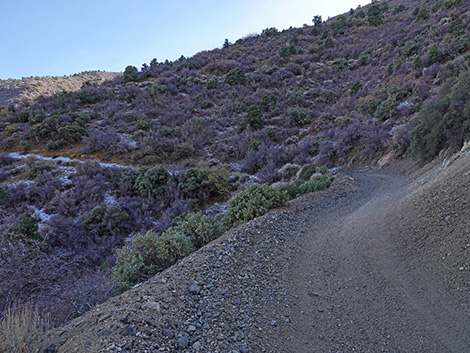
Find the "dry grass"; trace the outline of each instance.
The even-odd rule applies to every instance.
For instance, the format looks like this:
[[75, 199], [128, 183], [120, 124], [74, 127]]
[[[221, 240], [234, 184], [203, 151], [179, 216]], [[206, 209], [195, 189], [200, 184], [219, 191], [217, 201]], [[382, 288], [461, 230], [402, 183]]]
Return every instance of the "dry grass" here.
[[0, 323], [0, 353], [30, 353], [43, 352], [46, 347], [45, 338], [46, 329], [48, 325], [47, 321], [41, 317], [38, 311], [28, 306], [17, 310], [8, 309]]
[[61, 76], [25, 77], [21, 79], [8, 79], [4, 80], [0, 79], [0, 106], [6, 107], [9, 104], [16, 104], [25, 101], [33, 100], [41, 95], [48, 96], [59, 93], [63, 91], [73, 92], [77, 91], [87, 82], [94, 84], [99, 84], [107, 80], [111, 80], [122, 74], [121, 73], [101, 71], [87, 71], [69, 76]]

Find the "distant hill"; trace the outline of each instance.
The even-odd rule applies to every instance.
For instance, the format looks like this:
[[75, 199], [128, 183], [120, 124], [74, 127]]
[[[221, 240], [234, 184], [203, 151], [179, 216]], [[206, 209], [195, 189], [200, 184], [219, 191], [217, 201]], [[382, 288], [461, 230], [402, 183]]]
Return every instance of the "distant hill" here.
[[10, 104], [16, 104], [25, 100], [33, 100], [41, 95], [48, 96], [59, 93], [63, 91], [77, 91], [82, 87], [84, 83], [88, 82], [92, 84], [99, 84], [105, 81], [110, 80], [121, 74], [116, 72], [96, 71], [86, 71], [80, 73], [68, 76], [43, 76], [25, 77], [21, 79], [0, 79], [0, 106], [4, 107]]

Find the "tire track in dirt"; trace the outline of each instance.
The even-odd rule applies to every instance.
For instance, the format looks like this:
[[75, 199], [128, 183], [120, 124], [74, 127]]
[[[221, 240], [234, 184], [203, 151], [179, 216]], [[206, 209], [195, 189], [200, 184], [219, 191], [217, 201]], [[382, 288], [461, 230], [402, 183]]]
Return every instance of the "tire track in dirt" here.
[[292, 315], [294, 324], [293, 337], [286, 350], [301, 352], [379, 352], [470, 352], [470, 338], [468, 334], [469, 315], [444, 289], [439, 279], [426, 264], [400, 256], [406, 251], [392, 242], [392, 236], [396, 229], [396, 217], [402, 210], [402, 203], [409, 190], [406, 178], [391, 174], [367, 173], [351, 173], [352, 177], [360, 180], [362, 192], [353, 204], [340, 206], [327, 210], [305, 222], [306, 237], [302, 249], [292, 267], [292, 281], [291, 286], [298, 297], [297, 304]]

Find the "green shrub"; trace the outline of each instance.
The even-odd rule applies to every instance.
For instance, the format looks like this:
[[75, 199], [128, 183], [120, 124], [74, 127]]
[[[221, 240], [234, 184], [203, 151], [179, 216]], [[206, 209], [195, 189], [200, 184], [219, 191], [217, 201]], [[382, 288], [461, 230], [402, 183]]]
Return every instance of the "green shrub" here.
[[418, 70], [422, 68], [423, 67], [423, 63], [421, 58], [422, 57], [418, 55], [418, 56], [415, 57], [414, 62], [414, 66], [415, 70]]
[[295, 125], [299, 126], [303, 126], [308, 124], [311, 122], [311, 118], [308, 113], [304, 110], [298, 107], [293, 107], [295, 108], [290, 108], [288, 111], [288, 116], [291, 122]]
[[397, 104], [396, 100], [392, 97], [389, 97], [389, 98], [383, 101], [378, 105], [374, 115], [375, 118], [381, 121], [384, 121], [390, 119], [394, 119], [397, 115], [398, 113], [397, 108]]
[[366, 113], [372, 116], [375, 112], [380, 103], [381, 102], [377, 99], [371, 96], [366, 96], [368, 97], [362, 97], [358, 99], [358, 102], [356, 108], [359, 112]]
[[273, 128], [271, 127], [267, 127], [265, 130], [265, 132], [267, 136], [271, 141], [276, 142], [280, 140], [280, 136], [278, 132]]
[[138, 69], [135, 67], [130, 65], [125, 68], [123, 75], [125, 81], [136, 81], [138, 78]]
[[345, 33], [350, 24], [349, 23], [348, 19], [344, 16], [340, 16], [336, 19], [335, 19], [331, 25], [332, 30], [334, 35], [343, 34]]
[[292, 44], [288, 47], [282, 47], [279, 52], [279, 55], [284, 58], [289, 56], [297, 54], [297, 51], [294, 45]]
[[334, 62], [334, 66], [338, 68], [339, 71], [342, 71], [348, 68], [348, 61], [344, 58], [339, 58]]
[[355, 81], [355, 82], [351, 88], [350, 91], [350, 96], [352, 97], [356, 96], [356, 95], [363, 87], [362, 83], [359, 81]]
[[316, 191], [322, 190], [330, 186], [331, 182], [331, 179], [327, 177], [328, 168], [325, 166], [317, 166], [312, 163], [303, 166], [299, 173], [297, 179], [293, 183], [285, 184], [280, 186], [275, 190], [285, 193], [292, 199], [299, 195]]
[[298, 174], [297, 181], [301, 182], [305, 182], [310, 180], [311, 176], [314, 174], [319, 173], [324, 175], [328, 172], [328, 168], [325, 166], [317, 166], [316, 164], [312, 163], [311, 164], [307, 164], [302, 167]]
[[226, 165], [219, 165], [210, 169], [207, 180], [207, 183], [210, 187], [214, 196], [227, 196], [230, 191], [230, 179], [229, 181], [230, 174]]
[[96, 229], [99, 234], [104, 235], [113, 235], [118, 233], [120, 223], [126, 220], [130, 215], [122, 210], [121, 206], [104, 207], [100, 206], [96, 206], [91, 210], [85, 218], [83, 223], [86, 228], [91, 228]]
[[0, 188], [0, 206], [8, 206], [10, 204], [8, 195], [5, 190], [1, 187]]
[[293, 199], [296, 197], [300, 194], [300, 190], [298, 185], [295, 183], [289, 183], [282, 185], [275, 189], [278, 190], [281, 192], [285, 193], [290, 197], [288, 198]]
[[440, 62], [442, 55], [438, 48], [436, 44], [434, 44], [431, 48], [428, 55], [428, 59], [429, 65]]
[[195, 96], [196, 105], [197, 104], [200, 108], [204, 109], [208, 109], [212, 107], [212, 103], [208, 100], [200, 93]]
[[41, 240], [42, 238], [38, 231], [39, 227], [38, 228], [39, 219], [35, 218], [30, 214], [26, 213], [18, 223], [16, 226], [11, 229], [12, 232], [23, 236], [30, 239]]
[[180, 233], [166, 234], [159, 236], [151, 231], [145, 234], [138, 234], [132, 237], [126, 246], [116, 251], [117, 261], [112, 271], [113, 279], [119, 290], [123, 291], [144, 280], [169, 267], [195, 250], [191, 240], [187, 237]]
[[367, 13], [368, 19], [369, 24], [373, 26], [378, 26], [382, 24], [383, 22], [383, 12], [381, 6], [377, 4], [370, 6]]
[[365, 50], [359, 55], [357, 63], [360, 67], [361, 66], [368, 64], [372, 56], [374, 50], [373, 48], [369, 48]]
[[219, 86], [218, 85], [219, 82], [217, 77], [213, 78], [212, 78], [207, 81], [206, 85], [208, 89], [213, 90], [211, 89], [215, 89]]
[[162, 166], [156, 166], [151, 168], [143, 167], [139, 169], [137, 177], [134, 184], [134, 189], [143, 196], [159, 195], [168, 187], [171, 182], [171, 176], [166, 168]]
[[381, 8], [382, 12], [384, 12], [388, 11], [389, 7], [388, 2], [385, 0], [386, 1], [381, 1]]
[[233, 198], [230, 202], [229, 210], [224, 216], [222, 221], [225, 227], [229, 229], [234, 227], [264, 214], [270, 209], [277, 207], [284, 206], [288, 199], [288, 195], [266, 184], [261, 185], [255, 184], [247, 187]]
[[261, 129], [264, 125], [263, 117], [261, 116], [263, 115], [259, 106], [257, 105], [251, 105], [247, 110], [247, 112], [245, 116], [242, 120], [239, 125], [239, 129], [240, 131], [244, 131], [249, 125], [252, 130], [257, 130]]
[[76, 122], [72, 122], [74, 123], [66, 124], [58, 129], [58, 133], [61, 138], [62, 139], [69, 142], [69, 143], [73, 143], [81, 141], [82, 137], [88, 135], [88, 131], [82, 126], [78, 123]]
[[322, 90], [320, 96], [321, 94], [321, 97], [324, 101], [325, 104], [334, 104], [337, 100], [337, 95], [335, 91], [331, 90]]
[[303, 165], [298, 174], [297, 180], [302, 181], [300, 182], [305, 182], [309, 180], [311, 176], [317, 172], [317, 165], [313, 163], [309, 164]]
[[313, 24], [314, 22], [314, 27], [321, 27], [323, 23], [322, 18], [322, 16], [320, 15], [315, 15], [312, 20]]
[[6, 136], [10, 136], [17, 132], [18, 132], [18, 127], [15, 125], [9, 125], [4, 128], [3, 133]]
[[20, 121], [25, 123], [28, 122], [32, 124], [35, 124], [41, 122], [46, 116], [44, 112], [43, 111], [31, 110], [25, 110], [27, 111], [22, 111], [18, 113], [18, 118], [19, 116]]
[[54, 150], [58, 150], [65, 145], [65, 142], [62, 140], [57, 140], [53, 141], [48, 141], [46, 144], [46, 149], [53, 151]]
[[402, 4], [395, 6], [392, 12], [393, 16], [394, 15], [398, 13], [402, 12], [406, 10], [406, 7]]
[[80, 101], [80, 103], [88, 104], [92, 104], [96, 103], [100, 101], [100, 97], [94, 92], [93, 92], [86, 90], [80, 90], [74, 94], [74, 97]]
[[428, 9], [425, 7], [423, 7], [418, 13], [416, 16], [418, 20], [422, 20], [425, 21], [429, 19], [430, 17], [430, 15]]
[[139, 119], [136, 123], [135, 128], [139, 130], [145, 130], [149, 129], [150, 125], [150, 122], [147, 120], [143, 119]]
[[265, 73], [269, 75], [271, 75], [278, 70], [279, 70], [279, 67], [275, 65], [274, 66], [270, 66], [270, 67], [266, 69]]
[[312, 52], [313, 53], [315, 53], [320, 56], [320, 57], [324, 55], [325, 49], [322, 43], [321, 45], [320, 45], [316, 48], [316, 52], [314, 48]]
[[463, 0], [447, 0], [442, 2], [442, 7], [448, 9], [455, 7], [456, 7], [462, 4]]
[[273, 36], [279, 33], [279, 31], [274, 27], [270, 27], [272, 28], [267, 28], [263, 30], [262, 31], [261, 36], [263, 36], [268, 37]]
[[332, 48], [334, 47], [334, 43], [331, 37], [329, 35], [325, 40], [324, 47], [327, 48]]
[[200, 212], [191, 212], [173, 219], [173, 226], [168, 229], [165, 233], [167, 235], [171, 235], [182, 234], [190, 239], [195, 248], [199, 248], [222, 235], [224, 231], [223, 225], [217, 219], [204, 215]]
[[366, 16], [365, 12], [362, 10], [361, 10], [355, 14], [355, 17], [359, 19], [364, 19]]
[[245, 85], [246, 81], [245, 71], [242, 68], [238, 67], [233, 69], [228, 72], [225, 78], [225, 83], [232, 85], [239, 84]]
[[322, 176], [317, 176], [313, 177], [313, 180], [304, 183], [299, 186], [299, 189], [301, 194], [309, 193], [319, 191], [328, 188], [331, 184], [331, 179], [325, 176], [326, 175], [320, 175]]
[[402, 53], [405, 58], [409, 58], [413, 56], [413, 55], [417, 55], [419, 53], [421, 45], [416, 39], [412, 40], [411, 40], [404, 42]]
[[260, 105], [261, 110], [267, 112], [274, 110], [275, 107], [277, 103], [277, 96], [274, 94], [268, 94], [263, 96]]
[[290, 39], [290, 43], [294, 45], [297, 45], [299, 40], [298, 41], [298, 36], [295, 34], [293, 34]]
[[229, 174], [226, 166], [218, 166], [211, 169], [198, 169], [192, 168], [187, 170], [186, 173], [181, 175], [178, 180], [177, 188], [182, 191], [184, 195], [196, 203], [202, 203], [210, 197], [218, 197], [227, 195], [229, 191]]
[[249, 150], [258, 151], [259, 149], [259, 145], [260, 147], [261, 143], [260, 141], [255, 139], [256, 140], [252, 140], [250, 144]]
[[462, 34], [457, 36], [453, 36], [450, 43], [449, 44], [449, 50], [453, 53], [462, 53], [466, 51], [470, 48], [470, 37], [468, 33], [464, 33]]
[[164, 84], [160, 84], [156, 83], [158, 84], [153, 84], [150, 89], [150, 93], [154, 96], [163, 95], [167, 92], [167, 86]]
[[301, 89], [298, 89], [291, 91], [288, 96], [288, 100], [289, 104], [296, 105], [301, 105], [305, 98], [304, 91]]
[[43, 140], [49, 139], [50, 144], [46, 148], [53, 150], [61, 148], [62, 146], [80, 141], [82, 137], [88, 135], [88, 132], [85, 127], [86, 124], [99, 115], [95, 114], [86, 114], [69, 113], [65, 114], [54, 114], [48, 117], [31, 127], [28, 132], [28, 137]]
[[453, 149], [459, 149], [463, 145], [464, 141], [470, 139], [470, 97], [468, 93], [470, 90], [470, 72], [466, 71], [460, 76], [458, 80], [449, 80], [442, 88], [438, 99], [427, 105], [421, 110], [413, 128], [410, 133], [411, 147], [412, 151], [420, 154], [425, 158], [432, 158], [438, 154], [440, 150], [446, 147]]
[[22, 149], [23, 153], [26, 153], [30, 151], [31, 147], [27, 141], [25, 140], [21, 140], [20, 142], [20, 146]]
[[206, 181], [210, 170], [204, 169], [194, 169], [192, 168], [187, 170], [185, 174], [181, 175], [178, 181], [178, 186], [177, 184], [178, 189], [182, 191], [185, 195], [189, 195], [190, 197], [195, 195], [194, 193], [198, 191], [201, 187], [204, 181]]

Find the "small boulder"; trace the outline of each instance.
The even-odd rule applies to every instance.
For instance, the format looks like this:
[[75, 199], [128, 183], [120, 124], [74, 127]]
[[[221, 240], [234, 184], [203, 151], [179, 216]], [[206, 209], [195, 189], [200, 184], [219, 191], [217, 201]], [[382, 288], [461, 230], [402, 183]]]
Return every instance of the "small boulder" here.
[[128, 336], [135, 336], [136, 332], [136, 330], [135, 326], [131, 325], [128, 325], [123, 329], [122, 334]]
[[57, 348], [54, 344], [50, 344], [44, 351], [43, 353], [55, 353], [57, 349]]
[[182, 335], [177, 341], [177, 349], [180, 350], [185, 349], [189, 344], [189, 340], [187, 335]]
[[142, 305], [143, 310], [144, 309], [148, 309], [158, 311], [160, 311], [160, 304], [154, 301], [149, 301]]
[[189, 288], [189, 292], [192, 294], [196, 295], [200, 294], [201, 290], [201, 288], [197, 283], [193, 283]]

